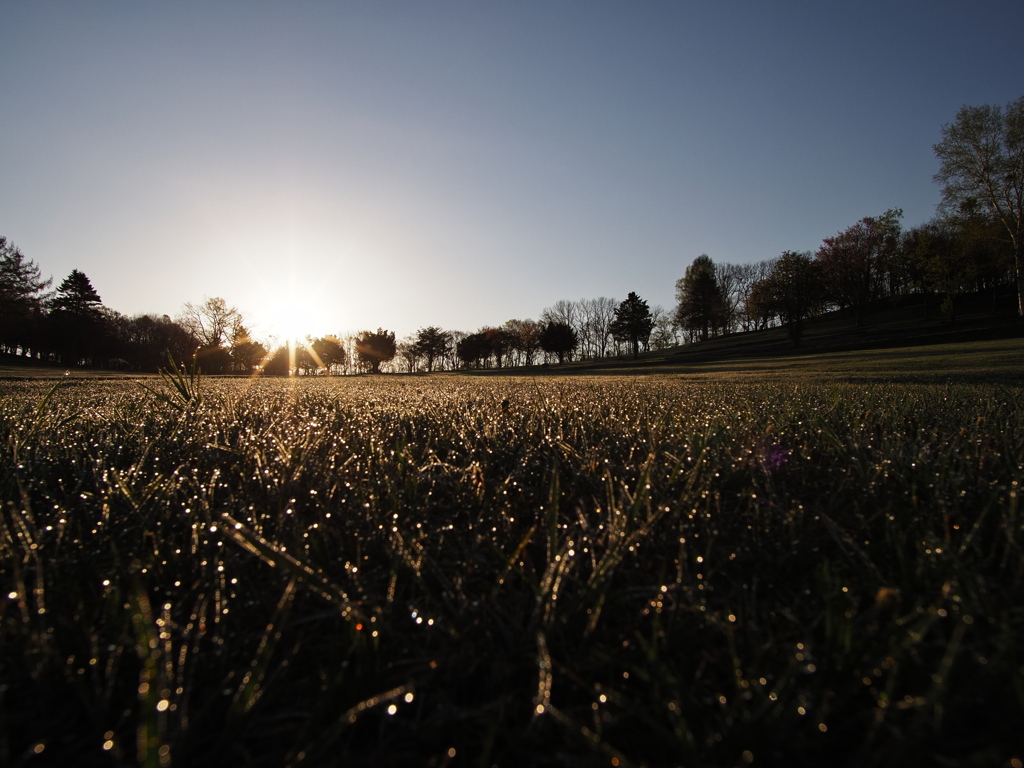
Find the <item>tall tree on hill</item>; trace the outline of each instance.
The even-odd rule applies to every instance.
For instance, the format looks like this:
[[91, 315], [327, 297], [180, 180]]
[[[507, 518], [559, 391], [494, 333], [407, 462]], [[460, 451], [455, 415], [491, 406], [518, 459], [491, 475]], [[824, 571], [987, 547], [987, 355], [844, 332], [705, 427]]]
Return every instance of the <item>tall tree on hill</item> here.
[[630, 292], [625, 300], [619, 304], [614, 313], [614, 319], [610, 325], [609, 330], [616, 340], [627, 345], [631, 349], [634, 359], [638, 358], [641, 346], [647, 346], [654, 324], [648, 304], [634, 292]]
[[726, 314], [726, 299], [718, 280], [714, 263], [708, 255], [702, 254], [696, 258], [686, 270], [685, 276], [676, 282], [677, 311], [677, 323], [692, 334], [699, 331], [701, 340], [706, 342], [712, 330], [722, 325]]
[[24, 354], [37, 352], [37, 338], [43, 314], [44, 291], [52, 284], [52, 279], [43, 280], [38, 266], [31, 260], [26, 259], [20, 250], [5, 238], [0, 236], [0, 348], [10, 353], [20, 352]]
[[1006, 105], [1005, 112], [999, 105], [965, 106], [959, 110], [953, 123], [942, 126], [942, 140], [932, 148], [940, 162], [940, 169], [933, 179], [942, 186], [941, 211], [956, 214], [966, 207], [979, 206], [1002, 224], [1012, 244], [1018, 297], [1018, 313], [1024, 317], [1024, 185], [1024, 96]]

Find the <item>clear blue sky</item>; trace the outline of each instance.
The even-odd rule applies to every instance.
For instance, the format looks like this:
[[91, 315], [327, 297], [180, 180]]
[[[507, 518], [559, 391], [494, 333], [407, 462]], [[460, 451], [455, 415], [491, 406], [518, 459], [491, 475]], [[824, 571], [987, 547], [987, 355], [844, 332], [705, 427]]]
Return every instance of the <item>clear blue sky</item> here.
[[261, 333], [280, 331], [289, 312], [312, 334], [386, 327], [404, 336], [427, 324], [468, 331], [538, 314], [557, 300], [639, 293], [652, 304], [674, 305], [674, 283], [698, 254], [736, 263], [770, 258], [787, 249], [808, 250], [861, 218], [901, 206], [906, 227], [929, 220], [938, 199], [931, 146], [962, 104], [1005, 103], [1024, 94], [1024, 2], [559, 2], [19, 2], [0, 0], [0, 231], [58, 282], [76, 267], [88, 275], [108, 306], [123, 313], [177, 314], [183, 303], [220, 295], [247, 313]]

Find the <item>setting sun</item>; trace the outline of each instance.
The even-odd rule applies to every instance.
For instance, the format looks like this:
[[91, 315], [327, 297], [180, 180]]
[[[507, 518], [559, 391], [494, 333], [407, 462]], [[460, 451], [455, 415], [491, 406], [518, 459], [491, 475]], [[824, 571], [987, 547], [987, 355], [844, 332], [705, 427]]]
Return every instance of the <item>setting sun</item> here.
[[301, 300], [290, 292], [279, 296], [268, 307], [263, 319], [264, 331], [281, 343], [300, 341], [318, 332], [321, 321], [311, 309], [311, 304]]
[[326, 293], [325, 281], [320, 277], [304, 277], [299, 264], [293, 262], [289, 267], [260, 275], [258, 292], [259, 299], [249, 310], [253, 319], [253, 333], [275, 344], [303, 342], [308, 338], [339, 332], [329, 317], [329, 309], [334, 305]]

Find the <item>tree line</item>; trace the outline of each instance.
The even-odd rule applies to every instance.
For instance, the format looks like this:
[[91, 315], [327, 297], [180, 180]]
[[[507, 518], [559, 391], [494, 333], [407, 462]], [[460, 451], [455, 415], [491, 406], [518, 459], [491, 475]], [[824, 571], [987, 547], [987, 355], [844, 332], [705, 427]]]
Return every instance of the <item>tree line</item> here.
[[87, 275], [75, 269], [51, 292], [52, 279], [44, 279], [38, 265], [7, 239], [0, 236], [0, 353], [20, 359], [67, 366], [153, 372], [167, 365], [169, 356], [179, 365], [195, 359], [204, 372], [218, 374], [341, 374], [522, 366], [625, 354], [636, 356], [651, 348], [652, 334], [656, 349], [674, 344], [668, 313], [658, 306], [652, 311], [644, 300], [632, 292], [623, 303], [607, 298], [559, 302], [543, 311], [539, 320], [511, 320], [498, 327], [485, 327], [472, 334], [428, 325], [407, 338], [396, 340], [394, 332], [380, 328], [353, 334], [308, 337], [301, 343], [269, 347], [252, 335], [241, 312], [219, 296], [184, 305], [178, 316], [143, 314], [129, 317], [107, 308]]
[[994, 309], [1000, 293], [1015, 296], [1018, 315], [1024, 317], [1024, 251], [1022, 213], [1024, 206], [1024, 100], [1023, 96], [1003, 108], [998, 105], [963, 106], [952, 123], [942, 126], [942, 140], [932, 147], [941, 167], [932, 179], [941, 186], [942, 198], [933, 220], [907, 230], [901, 228], [902, 211], [896, 208], [865, 218], [824, 241], [814, 253], [785, 251], [779, 257], [750, 264], [715, 264], [706, 254], [696, 258], [676, 285], [677, 305], [675, 321], [691, 342], [718, 335], [785, 325], [795, 345], [800, 341], [806, 319], [830, 310], [853, 315], [862, 327], [872, 311], [886, 301], [919, 295], [926, 319], [940, 312], [954, 321], [957, 297], [968, 293], [990, 294]]
[[562, 301], [543, 311], [540, 320], [511, 320], [499, 327], [485, 327], [472, 334], [429, 326], [398, 342], [393, 332], [380, 328], [342, 336], [308, 337], [303, 343], [270, 347], [253, 337], [241, 312], [218, 296], [184, 306], [178, 316], [144, 314], [128, 317], [105, 306], [88, 276], [76, 268], [51, 292], [52, 279], [44, 279], [39, 266], [8, 240], [0, 236], [0, 352], [8, 356], [54, 364], [132, 371], [155, 371], [167, 364], [169, 355], [179, 365], [194, 358], [207, 373], [250, 375], [259, 372], [271, 375], [330, 373], [339, 374], [517, 366], [627, 353], [637, 356], [650, 347], [652, 329], [665, 325], [667, 314], [659, 307], [652, 313], [646, 302], [633, 293], [622, 303], [609, 299]]
[[785, 326], [794, 344], [799, 344], [806, 319], [834, 310], [854, 317], [861, 326], [882, 303], [919, 295], [926, 318], [941, 313], [953, 321], [958, 295], [989, 292], [994, 306], [1000, 294], [1015, 293], [1018, 313], [1024, 317], [1024, 226], [1024, 99], [1006, 105], [963, 106], [933, 149], [941, 165], [933, 180], [941, 186], [942, 198], [933, 220], [904, 231], [898, 207], [863, 219], [823, 241], [817, 251], [786, 251], [775, 258], [744, 264], [716, 263], [705, 253], [695, 259], [676, 283], [676, 305], [672, 311], [649, 304], [633, 292], [623, 302], [609, 297], [559, 301], [543, 310], [538, 319], [514, 319], [470, 333], [427, 326], [401, 341], [385, 328], [340, 336], [309, 337], [301, 344], [270, 349], [251, 334], [241, 313], [220, 297], [185, 305], [178, 316], [145, 314], [128, 317], [106, 307], [88, 277], [76, 268], [51, 292], [52, 281], [12, 243], [0, 236], [0, 353], [70, 366], [156, 371], [171, 357], [180, 363], [196, 358], [205, 372], [242, 374], [339, 373], [452, 370], [459, 368], [505, 368], [639, 354], [727, 334]]
[[872, 312], [909, 296], [920, 297], [925, 319], [942, 315], [954, 321], [957, 297], [976, 292], [990, 296], [994, 312], [999, 298], [1015, 292], [1015, 258], [1012, 244], [1002, 233], [998, 222], [976, 211], [946, 215], [907, 230], [901, 229], [902, 210], [891, 209], [878, 216], [865, 217], [845, 230], [825, 239], [815, 252], [784, 251], [779, 257], [748, 264], [716, 263], [706, 253], [693, 261], [676, 285], [677, 304], [675, 320], [688, 342], [698, 341], [731, 333], [785, 326], [794, 344], [800, 344], [805, 320], [833, 310], [854, 318], [858, 327], [866, 324]]

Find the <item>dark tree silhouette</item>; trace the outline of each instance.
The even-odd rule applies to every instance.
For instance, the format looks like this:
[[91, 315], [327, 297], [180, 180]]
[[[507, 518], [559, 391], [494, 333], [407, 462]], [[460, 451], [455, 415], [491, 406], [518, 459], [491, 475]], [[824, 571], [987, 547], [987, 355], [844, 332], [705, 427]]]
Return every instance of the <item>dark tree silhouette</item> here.
[[726, 298], [717, 278], [714, 262], [707, 254], [702, 254], [687, 268], [684, 277], [677, 281], [676, 286], [677, 307], [676, 316], [678, 325], [692, 333], [699, 330], [701, 340], [707, 340], [712, 329], [722, 325], [727, 315]]
[[435, 361], [444, 356], [451, 342], [451, 335], [440, 328], [435, 326], [418, 329], [412, 349], [415, 354], [421, 356], [425, 359], [428, 372], [432, 372]]
[[999, 105], [965, 106], [958, 111], [954, 123], [942, 126], [942, 140], [932, 148], [940, 162], [940, 169], [933, 179], [943, 187], [941, 209], [948, 213], [958, 213], [964, 208], [978, 206], [1002, 224], [1012, 244], [1018, 297], [1018, 313], [1024, 317], [1024, 96], [1006, 105], [1005, 112]]
[[457, 342], [456, 351], [459, 360], [467, 367], [473, 365], [480, 366], [481, 362], [487, 359], [491, 354], [491, 344], [485, 333], [479, 332], [467, 336]]
[[614, 318], [609, 327], [610, 332], [616, 340], [629, 346], [635, 360], [638, 356], [641, 346], [647, 346], [654, 323], [648, 304], [634, 292], [630, 292], [625, 300], [615, 309]]
[[328, 335], [326, 336], [314, 339], [311, 343], [311, 347], [319, 361], [329, 374], [338, 367], [343, 366], [346, 358], [344, 347], [341, 341], [336, 336]]
[[371, 373], [379, 373], [381, 364], [392, 360], [398, 351], [394, 333], [378, 328], [376, 332], [364, 331], [356, 338], [356, 349], [359, 360], [364, 366], [368, 366]]
[[545, 352], [557, 355], [559, 364], [563, 364], [567, 356], [571, 359], [572, 352], [577, 348], [579, 342], [577, 333], [571, 326], [564, 322], [548, 322], [540, 336], [540, 346]]
[[768, 282], [768, 292], [775, 311], [786, 325], [788, 333], [795, 346], [799, 345], [803, 331], [803, 320], [816, 313], [823, 303], [823, 293], [820, 275], [820, 266], [809, 253], [786, 251], [774, 264]]
[[601, 358], [606, 356], [608, 345], [608, 340], [611, 334], [610, 326], [615, 316], [615, 310], [620, 302], [608, 297], [599, 297], [595, 299], [581, 299], [577, 304], [580, 321], [578, 328], [581, 356]]
[[232, 330], [231, 343], [229, 352], [232, 370], [238, 373], [251, 374], [255, 372], [258, 367], [268, 355], [268, 350], [263, 344], [255, 340], [244, 325], [239, 324]]
[[86, 275], [75, 268], [61, 283], [51, 301], [51, 308], [55, 310], [61, 310], [80, 316], [99, 313], [99, 309], [102, 305], [102, 300]]
[[501, 368], [508, 364], [508, 359], [513, 349], [514, 340], [511, 334], [506, 330], [502, 328], [497, 328], [487, 327], [480, 332], [486, 337], [489, 347], [489, 354], [494, 357], [496, 367]]
[[272, 352], [263, 364], [262, 371], [263, 375], [276, 376], [288, 376], [291, 372], [291, 354], [287, 345], [279, 347]]
[[236, 327], [243, 324], [243, 319], [239, 310], [228, 305], [224, 298], [212, 297], [199, 304], [186, 303], [178, 319], [179, 323], [190, 331], [202, 347], [220, 347], [230, 340], [232, 334]]
[[306, 376], [315, 375], [322, 367], [311, 352], [310, 347], [305, 344], [298, 343], [293, 346], [293, 350], [295, 358], [295, 365], [296, 371], [301, 373]]
[[190, 303], [185, 304], [177, 321], [192, 334], [199, 346], [198, 361], [204, 372], [213, 374], [228, 373], [233, 365], [232, 355], [229, 346], [232, 339], [239, 333], [245, 332], [243, 317], [238, 309], [228, 305], [224, 298], [212, 297], [197, 305]]
[[520, 355], [522, 364], [529, 366], [533, 364], [536, 353], [540, 348], [540, 336], [545, 326], [533, 320], [522, 320], [514, 319], [506, 322], [502, 328], [510, 335], [512, 349]]
[[203, 347], [198, 350], [196, 354], [196, 360], [198, 368], [204, 373], [217, 375], [231, 372], [233, 361], [230, 348], [222, 346], [212, 346], [210, 347]]
[[0, 236], [0, 348], [9, 353], [34, 354], [38, 353], [39, 335], [42, 323], [44, 292], [52, 283], [51, 279], [42, 279], [39, 267], [32, 261], [25, 258], [21, 251], [5, 238]]
[[111, 322], [118, 345], [117, 355], [127, 360], [134, 369], [154, 372], [167, 365], [168, 353], [180, 366], [190, 361], [197, 348], [195, 341], [189, 332], [166, 315], [160, 317], [150, 314], [131, 317], [116, 316]]
[[84, 273], [75, 269], [62, 282], [49, 302], [51, 312], [48, 319], [48, 335], [50, 348], [57, 353], [64, 364], [75, 365], [87, 364], [100, 365], [105, 349], [111, 340], [100, 296]]
[[955, 321], [955, 297], [969, 285], [974, 272], [968, 249], [959, 247], [957, 234], [953, 226], [947, 222], [934, 221], [911, 229], [903, 234], [901, 244], [912, 280], [923, 298], [926, 319], [930, 318], [933, 295], [941, 296], [941, 305], [951, 321]]
[[767, 275], [762, 279], [755, 281], [750, 287], [745, 304], [744, 311], [753, 326], [753, 330], [763, 330], [768, 328], [770, 322], [776, 315], [776, 306]]
[[885, 293], [884, 275], [889, 263], [899, 251], [901, 209], [890, 209], [880, 216], [863, 218], [856, 224], [832, 237], [825, 239], [815, 255], [822, 272], [823, 283], [828, 292], [828, 298], [842, 310], [849, 307], [854, 309], [858, 326], [863, 325], [873, 302]]
[[416, 349], [415, 341], [415, 337], [408, 337], [398, 341], [396, 358], [405, 364], [405, 371], [411, 374], [416, 370], [416, 366], [421, 356]]

